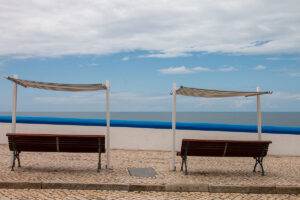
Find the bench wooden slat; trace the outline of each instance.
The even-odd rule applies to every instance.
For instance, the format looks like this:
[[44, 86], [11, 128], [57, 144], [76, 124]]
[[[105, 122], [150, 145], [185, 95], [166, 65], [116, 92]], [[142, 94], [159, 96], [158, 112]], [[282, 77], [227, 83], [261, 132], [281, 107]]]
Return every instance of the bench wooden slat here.
[[264, 175], [264, 172], [262, 163], [263, 159], [267, 154], [269, 144], [273, 142], [269, 141], [249, 141], [227, 140], [205, 140], [187, 139], [183, 139], [182, 142], [181, 151], [176, 154], [182, 157], [182, 161], [181, 170], [183, 170], [183, 165], [185, 165], [185, 173], [187, 176], [187, 156], [200, 156], [223, 157], [253, 157], [256, 161], [255, 165], [254, 172], [258, 163], [261, 167], [262, 171], [262, 175]]
[[[240, 157], [257, 157], [262, 155], [265, 156], [268, 150], [268, 146], [272, 141], [245, 141], [223, 140], [205, 140], [185, 139], [182, 140], [181, 152], [178, 152], [177, 155], [183, 155], [186, 143], [189, 143], [189, 147], [187, 153], [188, 156], [212, 156], [217, 157], [221, 156]], [[266, 147], [263, 153], [262, 151], [262, 147]], [[226, 151], [224, 155], [225, 147], [227, 143]]]
[[[101, 138], [101, 153], [105, 153], [105, 135], [74, 135], [52, 134], [24, 134], [20, 133], [16, 134], [12, 133], [8, 133], [9, 147], [12, 152], [14, 149], [12, 139], [14, 137], [17, 152], [18, 151], [22, 151], [45, 152], [57, 152], [58, 149], [60, 153], [61, 152], [78, 152], [87, 153], [98, 152], [98, 139]], [[57, 140], [59, 144], [57, 149], [57, 147]]]
[[9, 145], [10, 150], [13, 151], [13, 160], [11, 168], [11, 171], [13, 171], [15, 166], [15, 161], [18, 160], [18, 167], [20, 167], [20, 159], [19, 155], [21, 151], [40, 152], [62, 152], [85, 153], [98, 153], [98, 167], [97, 171], [100, 172], [101, 166], [101, 153], [105, 152], [105, 135], [75, 135], [53, 134], [41, 134], [11, 133], [7, 133]]

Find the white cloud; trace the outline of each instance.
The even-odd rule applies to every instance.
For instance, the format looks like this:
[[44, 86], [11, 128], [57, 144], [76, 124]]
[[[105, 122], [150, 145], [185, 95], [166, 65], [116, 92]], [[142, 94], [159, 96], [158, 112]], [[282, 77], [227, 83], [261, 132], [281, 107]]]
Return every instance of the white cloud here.
[[184, 97], [178, 96], [177, 104], [179, 109], [183, 107], [187, 108], [192, 111], [196, 109], [200, 111], [235, 111], [252, 110], [256, 108], [256, 98], [252, 97], [246, 97], [248, 98], [243, 97], [223, 98], [202, 98]]
[[234, 101], [235, 105], [237, 108], [241, 108], [245, 106], [245, 105], [252, 104], [255, 102], [253, 98], [250, 99], [246, 98], [240, 99], [242, 98], [239, 99]]
[[194, 67], [193, 70], [196, 71], [205, 72], [214, 71], [212, 69], [198, 66], [199, 67]]
[[182, 0], [174, 1], [168, 0], [164, 1], [156, 0], [150, 2], [146, 0], [134, 1], [92, 1], [68, 0], [64, 1], [54, 0], [46, 0], [44, 1], [1, 1], [4, 6], [0, 6], [0, 28], [1, 32], [0, 39], [0, 55], [8, 55], [26, 58], [41, 56], [48, 57], [81, 54], [95, 54], [100, 55], [125, 51], [142, 50], [159, 53], [151, 53], [146, 57], [169, 57], [186, 56], [193, 52], [213, 52], [255, 54], [290, 53], [300, 53], [300, 25], [299, 4], [298, 0], [272, 2], [265, 0], [250, 0], [240, 1], [236, 0], [220, 1], [203, 0], [199, 1], [186, 1]]
[[92, 93], [88, 94], [80, 93], [82, 94], [77, 93], [79, 94], [73, 94], [62, 96], [48, 96], [34, 97], [33, 100], [34, 101], [38, 103], [55, 104], [65, 104], [69, 105], [88, 104], [95, 104], [99, 103], [98, 98], [102, 98], [106, 97], [102, 94]]
[[295, 61], [300, 61], [300, 57], [294, 57], [292, 58], [289, 59]]
[[163, 74], [186, 74], [195, 73], [195, 72], [189, 69], [188, 70], [185, 66], [182, 66], [178, 67], [173, 67], [175, 68], [171, 67], [166, 69], [159, 69], [158, 71]]
[[290, 73], [287, 75], [294, 77], [300, 77], [300, 72], [296, 72], [292, 73]]
[[258, 66], [254, 67], [254, 70], [265, 70], [266, 68], [266, 66], [262, 65], [256, 65]]
[[145, 58], [169, 58], [180, 57], [184, 57], [191, 56], [192, 54], [181, 52], [163, 52], [159, 53], [151, 53], [146, 55], [142, 55], [138, 57]]
[[223, 72], [227, 72], [236, 70], [236, 68], [234, 67], [223, 67], [225, 68], [220, 68], [219, 71]]
[[88, 66], [98, 66], [98, 64], [96, 63], [92, 63], [88, 64]]
[[269, 57], [265, 59], [275, 61], [277, 60], [281, 60], [281, 58], [279, 57]]
[[[159, 96], [147, 96], [142, 94], [138, 94], [129, 92], [122, 92], [120, 93], [112, 93], [110, 96], [110, 102], [112, 110], [123, 111], [155, 111], [165, 111], [170, 104], [171, 95]], [[60, 96], [34, 97], [33, 101], [39, 104], [53, 105], [57, 107], [60, 106], [73, 106], [71, 105], [80, 106], [87, 106], [101, 109], [105, 108], [106, 102], [106, 97], [104, 93], [90, 92], [89, 93], [67, 94]]]
[[273, 94], [269, 95], [265, 95], [266, 98], [277, 99], [283, 99], [292, 100], [299, 99], [300, 97], [300, 93], [285, 92], [281, 91], [274, 91]]
[[[202, 98], [188, 97], [179, 95], [177, 101], [178, 111], [252, 111], [256, 111], [256, 97], [213, 98]], [[105, 93], [93, 92], [88, 92], [86, 93], [54, 93], [53, 96], [40, 96], [34, 97], [33, 100], [37, 107], [59, 109], [66, 109], [71, 108], [74, 112], [74, 105], [81, 108], [83, 107], [87, 110], [93, 110], [97, 109], [101, 110], [105, 110], [106, 102], [106, 98]], [[164, 95], [150, 95], [128, 92], [122, 92], [118, 93], [111, 93], [110, 103], [112, 111], [171, 111], [172, 107], [171, 100], [172, 96], [168, 94]], [[283, 107], [291, 104], [295, 106], [299, 105], [300, 97], [300, 93], [299, 93], [277, 91], [270, 95], [262, 95], [262, 109], [265, 110], [276, 111], [276, 109], [281, 109], [284, 111]], [[286, 107], [289, 111], [288, 107]]]
[[126, 56], [124, 57], [120, 60], [125, 61], [129, 60], [129, 56]]
[[286, 60], [295, 61], [299, 61], [300, 59], [300, 57], [270, 57], [265, 59], [270, 60], [274, 60], [272, 61], [279, 60]]
[[[158, 71], [163, 74], [190, 74], [200, 72], [210, 72], [215, 71], [214, 69], [203, 67], [197, 66], [199, 67], [189, 68], [184, 67], [186, 66], [182, 66], [180, 67], [172, 67], [164, 69], [159, 69]], [[218, 69], [218, 71], [225, 72], [234, 71], [237, 69], [234, 67], [226, 67]]]

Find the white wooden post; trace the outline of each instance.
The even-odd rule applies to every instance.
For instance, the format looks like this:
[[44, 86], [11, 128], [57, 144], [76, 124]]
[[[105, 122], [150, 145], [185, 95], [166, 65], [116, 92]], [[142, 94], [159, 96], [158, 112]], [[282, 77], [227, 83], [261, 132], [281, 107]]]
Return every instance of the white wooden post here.
[[[11, 133], [16, 133], [16, 117], [17, 101], [17, 83], [14, 83], [13, 87], [13, 91], [12, 108], [12, 118], [11, 129]], [[15, 152], [11, 151], [11, 166], [13, 165], [14, 157], [14, 153]], [[13, 77], [16, 79], [18, 79], [18, 75], [16, 74], [15, 73]]]
[[[261, 108], [260, 95], [257, 95], [257, 126], [258, 136], [258, 140], [261, 140]], [[257, 87], [257, 92], [260, 92], [260, 87]]]
[[110, 168], [110, 118], [109, 101], [109, 80], [107, 80], [106, 83], [106, 106], [107, 104], [106, 117], [107, 126], [106, 135], [106, 149], [107, 163], [106, 168]]
[[173, 83], [173, 101], [172, 118], [172, 157], [171, 170], [174, 171], [176, 170], [175, 165], [175, 146], [176, 130], [176, 83]]
[[[14, 83], [13, 88], [13, 97], [12, 102], [13, 100], [12, 107], [12, 117], [11, 132], [14, 133], [16, 132], [16, 117], [17, 101], [17, 83]], [[18, 75], [15, 74], [13, 77], [16, 79], [18, 79]]]

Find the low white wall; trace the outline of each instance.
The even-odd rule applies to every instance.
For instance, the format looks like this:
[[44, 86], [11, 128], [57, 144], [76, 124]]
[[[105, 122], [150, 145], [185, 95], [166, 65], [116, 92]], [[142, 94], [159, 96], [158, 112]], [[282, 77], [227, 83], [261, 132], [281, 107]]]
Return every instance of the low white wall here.
[[[158, 150], [169, 151], [171, 150], [172, 130], [160, 129], [132, 128], [118, 127], [111, 127], [111, 149], [152, 150]], [[17, 133], [32, 133], [67, 134], [105, 134], [107, 127], [86, 126], [52, 125], [30, 124], [17, 124]], [[178, 130], [177, 129], [176, 144], [176, 150], [180, 151], [180, 147], [182, 138], [195, 139], [213, 139], [236, 140], [257, 140], [257, 134], [253, 133], [224, 132], [208, 131]], [[269, 155], [281, 155], [300, 156], [300, 135], [276, 134], [264, 134], [262, 136], [262, 140], [271, 140], [272, 142], [269, 148]], [[0, 123], [0, 144], [7, 144], [7, 140], [6, 133], [10, 132], [10, 124], [6, 123]]]

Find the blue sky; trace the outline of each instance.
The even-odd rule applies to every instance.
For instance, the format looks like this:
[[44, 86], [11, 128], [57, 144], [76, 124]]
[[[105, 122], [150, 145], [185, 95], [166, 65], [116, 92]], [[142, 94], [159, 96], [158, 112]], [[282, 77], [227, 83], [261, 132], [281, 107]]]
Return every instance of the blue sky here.
[[[171, 111], [172, 100], [170, 94], [173, 82], [184, 86], [209, 89], [255, 91], [258, 85], [262, 90], [273, 91], [272, 95], [262, 96], [262, 111], [300, 111], [300, 16], [299, 12], [300, 4], [295, 1], [229, 1], [225, 2], [195, 1], [186, 2], [182, 1], [158, 1], [150, 2], [94, 1], [29, 1], [0, 1], [0, 31], [0, 74], [11, 76], [16, 73], [22, 79], [48, 82], [69, 83], [100, 83], [110, 79], [111, 91], [111, 111]], [[18, 111], [105, 111], [105, 95], [104, 91], [92, 92], [58, 92], [18, 87]], [[178, 96], [178, 111], [256, 111], [256, 98], [235, 98], [209, 99]], [[12, 83], [1, 77], [0, 82], [1, 97], [0, 104], [0, 112], [11, 112]]]

